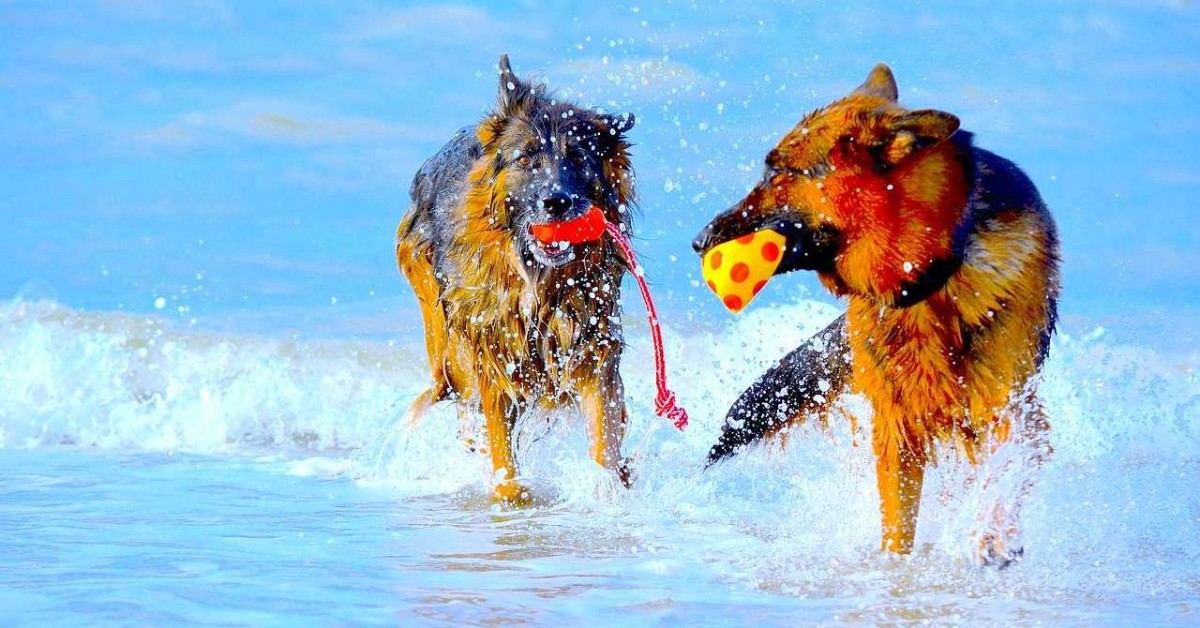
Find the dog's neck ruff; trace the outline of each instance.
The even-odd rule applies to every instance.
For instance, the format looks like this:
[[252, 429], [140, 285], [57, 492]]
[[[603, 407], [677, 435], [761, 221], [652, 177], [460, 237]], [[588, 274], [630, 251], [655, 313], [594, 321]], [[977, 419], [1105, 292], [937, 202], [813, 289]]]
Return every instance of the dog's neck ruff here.
[[962, 217], [951, 233], [951, 250], [948, 256], [934, 260], [919, 277], [905, 283], [893, 303], [894, 307], [907, 308], [922, 302], [945, 287], [949, 281], [962, 267], [969, 236], [976, 230], [981, 215], [987, 212], [989, 205], [982, 195], [986, 189], [974, 164], [972, 143], [973, 135], [966, 131], [958, 131], [950, 140], [956, 147], [968, 189]]
[[657, 396], [655, 402], [655, 414], [668, 419], [680, 430], [685, 429], [688, 423], [688, 415], [685, 409], [677, 404], [676, 396], [667, 386], [663, 345], [657, 313], [644, 277], [644, 272], [629, 241], [618, 225], [606, 221], [605, 230], [612, 238], [625, 258], [639, 287], [647, 312], [654, 352]]

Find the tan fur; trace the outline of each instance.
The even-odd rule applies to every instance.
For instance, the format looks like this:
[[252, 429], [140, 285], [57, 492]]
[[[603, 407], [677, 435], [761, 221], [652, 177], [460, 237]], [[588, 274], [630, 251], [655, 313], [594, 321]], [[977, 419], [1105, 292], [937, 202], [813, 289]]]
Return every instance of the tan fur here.
[[[515, 481], [517, 469], [512, 449], [512, 427], [518, 416], [533, 410], [573, 409], [583, 413], [592, 442], [591, 457], [627, 481], [620, 454], [626, 419], [623, 388], [618, 368], [623, 344], [619, 304], [621, 279], [626, 267], [608, 240], [578, 245], [576, 260], [558, 268], [541, 267], [523, 258], [514, 229], [517, 220], [514, 196], [533, 174], [516, 167], [506, 158], [530, 146], [540, 146], [537, 107], [548, 106], [537, 91], [518, 81], [525, 100], [508, 101], [505, 84], [519, 79], [502, 76], [499, 108], [474, 129], [483, 153], [471, 165], [460, 204], [435, 211], [415, 208], [400, 223], [397, 242], [397, 260], [421, 304], [433, 385], [414, 402], [413, 415], [432, 402], [453, 396], [460, 407], [477, 408], [485, 417], [487, 450], [496, 473], [495, 498], [516, 505], [527, 503], [530, 495]], [[622, 139], [612, 139], [615, 148], [603, 161], [602, 175], [614, 194], [611, 201], [600, 204], [608, 221], [628, 227], [633, 193], [627, 146]], [[600, 133], [608, 134], [607, 119], [582, 109]], [[561, 124], [578, 124], [578, 117]], [[421, 230], [442, 234], [439, 239]]]
[[1009, 439], [1015, 421], [1046, 449], [1040, 433], [1048, 427], [1033, 387], [1054, 326], [1059, 285], [1056, 229], [1035, 188], [1012, 163], [973, 146], [969, 134], [956, 135], [958, 119], [934, 110], [910, 111], [898, 105], [892, 72], [880, 64], [855, 92], [805, 117], [767, 156], [765, 178], [745, 199], [712, 221], [698, 240], [698, 251], [784, 218], [811, 233], [835, 232], [828, 258], [807, 262], [833, 294], [846, 298], [845, 340], [850, 359], [847, 389], [868, 397], [874, 409], [872, 441], [876, 455], [885, 550], [911, 552], [925, 467], [936, 442], [954, 441], [973, 462], [981, 458], [985, 444]]

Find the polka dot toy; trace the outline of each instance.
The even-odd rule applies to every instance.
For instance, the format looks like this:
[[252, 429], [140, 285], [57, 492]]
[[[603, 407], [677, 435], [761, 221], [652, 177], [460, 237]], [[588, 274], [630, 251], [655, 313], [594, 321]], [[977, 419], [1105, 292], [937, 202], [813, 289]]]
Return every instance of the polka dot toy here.
[[715, 246], [706, 253], [702, 260], [702, 274], [709, 288], [713, 290], [731, 312], [738, 313], [758, 294], [779, 266], [786, 241], [784, 236], [771, 229], [765, 229]]

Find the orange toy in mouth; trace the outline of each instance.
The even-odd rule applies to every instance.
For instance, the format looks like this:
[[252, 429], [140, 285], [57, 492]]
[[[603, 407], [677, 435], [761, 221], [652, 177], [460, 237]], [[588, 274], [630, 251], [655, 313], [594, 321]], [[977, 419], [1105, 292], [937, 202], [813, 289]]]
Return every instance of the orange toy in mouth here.
[[755, 297], [773, 275], [780, 264], [786, 243], [786, 237], [771, 229], [765, 229], [720, 244], [707, 251], [702, 260], [702, 273], [709, 288], [713, 290], [731, 312], [738, 313]]
[[605, 231], [606, 220], [601, 209], [597, 205], [592, 205], [587, 212], [573, 219], [548, 223], [531, 225], [530, 232], [534, 239], [543, 244], [549, 244], [561, 242], [567, 242], [571, 244], [594, 241], [600, 238]]

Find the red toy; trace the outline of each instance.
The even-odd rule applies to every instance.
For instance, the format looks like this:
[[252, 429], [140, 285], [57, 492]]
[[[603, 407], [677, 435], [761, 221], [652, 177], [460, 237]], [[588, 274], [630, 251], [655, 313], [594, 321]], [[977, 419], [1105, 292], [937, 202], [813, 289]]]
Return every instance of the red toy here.
[[594, 241], [600, 238], [605, 231], [605, 218], [601, 209], [594, 205], [581, 216], [568, 220], [550, 223], [530, 225], [530, 233], [535, 239], [544, 244], [564, 241], [573, 244]]
[[627, 237], [617, 225], [607, 222], [600, 207], [594, 205], [582, 215], [573, 219], [545, 224], [531, 225], [530, 234], [541, 243], [567, 242], [573, 244], [598, 240], [607, 231], [624, 257], [638, 284], [647, 312], [654, 352], [657, 395], [655, 401], [655, 412], [673, 423], [681, 431], [688, 425], [688, 416], [684, 408], [678, 405], [676, 396], [667, 386], [664, 352], [658, 317], [644, 277], [644, 272]]

